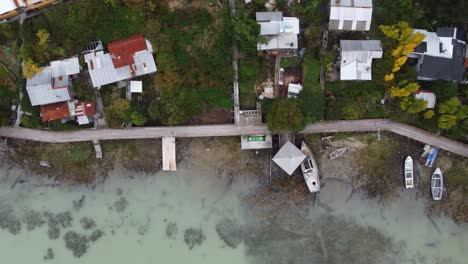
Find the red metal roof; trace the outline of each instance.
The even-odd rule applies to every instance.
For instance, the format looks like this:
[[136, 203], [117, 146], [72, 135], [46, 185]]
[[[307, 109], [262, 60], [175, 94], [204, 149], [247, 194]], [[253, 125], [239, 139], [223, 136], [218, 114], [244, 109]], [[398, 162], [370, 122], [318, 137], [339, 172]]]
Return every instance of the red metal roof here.
[[69, 109], [68, 102], [61, 102], [59, 103], [52, 104], [46, 105], [41, 105], [41, 109], [42, 121], [44, 122], [48, 121], [57, 120], [70, 117], [70, 113]]
[[96, 113], [95, 103], [93, 102], [76, 102], [75, 104], [75, 108], [76, 116], [94, 116]]
[[112, 60], [115, 68], [118, 68], [131, 65], [135, 63], [133, 56], [137, 51], [147, 50], [146, 39], [141, 35], [135, 35], [125, 40], [119, 40], [108, 44], [108, 51], [112, 56]]

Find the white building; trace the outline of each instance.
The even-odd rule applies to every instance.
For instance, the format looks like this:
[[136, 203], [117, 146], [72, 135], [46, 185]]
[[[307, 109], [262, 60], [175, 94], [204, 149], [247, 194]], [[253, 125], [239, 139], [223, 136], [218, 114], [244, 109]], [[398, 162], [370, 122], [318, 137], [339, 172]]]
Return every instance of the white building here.
[[157, 70], [155, 61], [153, 55], [153, 48], [150, 42], [141, 35], [136, 35], [128, 39], [113, 42], [108, 45], [109, 54], [102, 51], [94, 51], [84, 55], [84, 59], [88, 66], [88, 70], [94, 87], [99, 88], [105, 85], [125, 80], [131, 79], [138, 76], [155, 73]]
[[369, 31], [371, 26], [373, 7], [372, 0], [330, 0], [330, 16], [329, 29], [332, 30], [360, 31]]
[[72, 58], [60, 61], [54, 61], [50, 63], [50, 66], [42, 68], [42, 71], [33, 76], [32, 78], [27, 80], [26, 87], [32, 106], [44, 105], [72, 100], [72, 88], [70, 76], [78, 74], [80, 71], [80, 67], [78, 57], [74, 57]]
[[435, 108], [436, 102], [436, 96], [432, 91], [428, 90], [418, 90], [415, 95], [415, 98], [425, 100], [427, 104], [427, 108], [430, 109], [431, 109]]
[[259, 43], [257, 46], [257, 50], [297, 50], [298, 46], [299, 22], [298, 18], [294, 17], [283, 17], [282, 12], [256, 12], [256, 22], [261, 26], [260, 35], [266, 38], [267, 42], [263, 44]]
[[372, 80], [372, 59], [382, 58], [383, 54], [381, 43], [379, 40], [340, 40], [341, 49], [340, 80]]
[[437, 32], [430, 32], [426, 30], [416, 29], [414, 31], [425, 35], [423, 42], [407, 57], [412, 58], [416, 58], [418, 61], [415, 69], [418, 71], [418, 79], [423, 80], [436, 80], [459, 81], [464, 81], [464, 60], [466, 49], [465, 33], [463, 30], [455, 28], [437, 28]]
[[303, 86], [301, 84], [297, 84], [289, 83], [288, 86], [288, 92], [287, 97], [290, 98], [296, 98], [300, 93], [303, 89]]

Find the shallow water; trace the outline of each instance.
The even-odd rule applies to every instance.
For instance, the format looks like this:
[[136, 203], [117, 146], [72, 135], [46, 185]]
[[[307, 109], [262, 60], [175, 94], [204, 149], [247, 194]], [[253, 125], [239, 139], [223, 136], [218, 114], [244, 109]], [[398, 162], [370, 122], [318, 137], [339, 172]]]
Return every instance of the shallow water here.
[[[104, 185], [100, 185], [92, 190], [82, 187], [50, 187], [51, 181], [41, 177], [28, 177], [22, 169], [5, 164], [0, 169], [0, 227], [0, 247], [2, 251], [2, 263], [111, 263], [115, 264], [142, 263], [198, 263], [466, 263], [466, 246], [468, 242], [468, 225], [459, 226], [446, 218], [434, 218], [435, 225], [428, 219], [424, 211], [425, 200], [416, 200], [412, 191], [403, 191], [398, 199], [384, 206], [367, 199], [361, 194], [357, 193], [347, 202], [350, 191], [349, 186], [336, 182], [325, 182], [320, 198], [319, 206], [311, 209], [301, 225], [288, 225], [296, 220], [292, 214], [279, 216], [284, 218], [281, 224], [275, 225], [256, 221], [241, 202], [241, 198], [254, 190], [258, 183], [253, 179], [227, 181], [212, 171], [193, 167], [181, 169], [176, 173], [137, 174], [123, 170], [112, 171]], [[45, 222], [44, 212], [56, 213], [70, 212], [72, 219], [70, 228], [63, 219], [58, 239], [50, 239], [48, 233], [48, 223], [29, 231], [24, 216], [30, 209], [39, 212]], [[225, 219], [229, 219], [244, 226], [246, 240], [235, 248], [229, 247], [216, 232], [216, 225]], [[78, 258], [67, 248], [64, 238], [67, 231], [74, 231], [85, 239]], [[184, 233], [188, 228], [201, 229], [204, 238], [191, 249], [184, 240]], [[96, 227], [85, 230], [80, 222], [84, 216], [95, 221]], [[94, 230], [102, 230], [103, 236], [93, 242], [89, 237]], [[18, 176], [29, 180], [10, 188]], [[53, 250], [53, 258], [45, 256], [49, 248]], [[21, 222], [21, 230], [15, 235], [17, 224]], [[77, 203], [84, 196], [80, 207]]]

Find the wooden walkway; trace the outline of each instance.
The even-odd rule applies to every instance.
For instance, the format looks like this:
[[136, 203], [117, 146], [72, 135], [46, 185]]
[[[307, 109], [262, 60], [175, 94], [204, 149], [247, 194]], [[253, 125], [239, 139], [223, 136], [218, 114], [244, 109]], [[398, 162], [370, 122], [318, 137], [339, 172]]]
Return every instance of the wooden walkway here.
[[[55, 143], [75, 142], [99, 140], [140, 139], [171, 137], [210, 137], [229, 136], [258, 135], [270, 133], [266, 125], [243, 126], [229, 125], [209, 125], [207, 126], [186, 126], [164, 127], [149, 127], [125, 129], [95, 129], [60, 132], [21, 128], [4, 127], [0, 127], [0, 136], [5, 137], [44, 142]], [[418, 128], [384, 119], [368, 119], [366, 120], [344, 121], [331, 121], [315, 123], [306, 127], [301, 133], [324, 133], [347, 132], [384, 131], [389, 131], [415, 140], [421, 142], [435, 146], [462, 156], [468, 157], [468, 145], [442, 137]]]

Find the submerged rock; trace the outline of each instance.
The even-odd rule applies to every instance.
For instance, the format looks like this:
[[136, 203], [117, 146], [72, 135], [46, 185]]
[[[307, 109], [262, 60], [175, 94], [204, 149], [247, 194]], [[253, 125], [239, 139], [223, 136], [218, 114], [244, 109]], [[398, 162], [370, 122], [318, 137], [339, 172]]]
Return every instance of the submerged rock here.
[[37, 228], [39, 228], [43, 226], [46, 222], [43, 218], [42, 213], [38, 211], [33, 210], [29, 210], [24, 216], [23, 221], [26, 225], [26, 229], [29, 231], [31, 231]]
[[93, 231], [89, 237], [89, 239], [91, 242], [95, 242], [96, 241], [104, 235], [104, 232], [102, 230], [98, 229], [98, 230]]
[[21, 222], [15, 214], [13, 208], [9, 205], [2, 206], [0, 203], [0, 228], [6, 230], [12, 234], [14, 235], [18, 234], [21, 230]]
[[175, 239], [178, 233], [178, 228], [176, 223], [175, 222], [171, 222], [167, 224], [166, 229], [166, 237], [173, 240]]
[[128, 202], [125, 197], [120, 197], [120, 199], [114, 203], [114, 207], [116, 211], [120, 213], [121, 212], [125, 211], [125, 210], [128, 206]]
[[94, 220], [90, 218], [86, 217], [84, 217], [80, 219], [80, 223], [83, 228], [83, 229], [87, 230], [92, 229], [96, 227], [96, 224]]
[[63, 228], [67, 228], [71, 227], [73, 219], [71, 213], [67, 211], [68, 212], [62, 212], [55, 215], [53, 213], [49, 212], [44, 212], [44, 216], [47, 220], [48, 228], [48, 235], [50, 239], [58, 239], [60, 236], [61, 230], [59, 229]]
[[225, 219], [216, 225], [216, 231], [221, 239], [231, 248], [235, 248], [242, 242], [243, 238], [243, 231], [241, 226], [239, 222], [235, 220], [229, 219]]
[[46, 253], [43, 258], [45, 261], [54, 259], [55, 256], [52, 248], [48, 248]]
[[67, 249], [68, 249], [73, 252], [74, 257], [79, 258], [84, 255], [87, 251], [89, 247], [88, 242], [89, 241], [87, 237], [83, 235], [81, 235], [73, 231], [68, 231], [64, 236], [65, 245]]
[[184, 240], [185, 242], [188, 246], [190, 250], [193, 249], [194, 246], [202, 244], [206, 238], [201, 229], [189, 228], [190, 229], [186, 229], [184, 235]]

